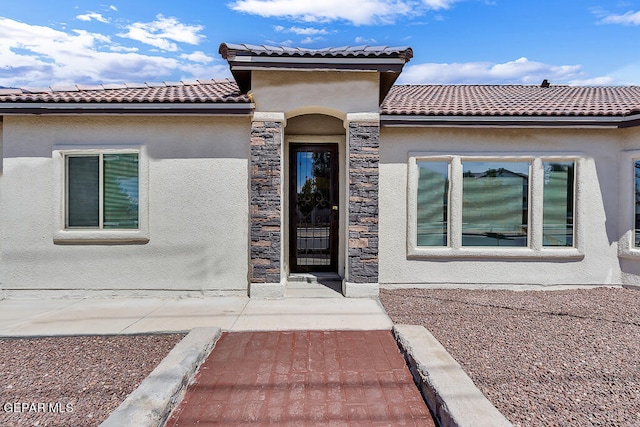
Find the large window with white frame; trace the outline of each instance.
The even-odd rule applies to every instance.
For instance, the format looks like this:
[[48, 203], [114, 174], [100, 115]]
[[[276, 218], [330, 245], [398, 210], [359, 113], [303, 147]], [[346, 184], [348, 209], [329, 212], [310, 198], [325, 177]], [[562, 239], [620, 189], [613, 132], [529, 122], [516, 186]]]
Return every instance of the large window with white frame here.
[[57, 193], [61, 196], [59, 213], [60, 225], [54, 236], [54, 240], [81, 241], [148, 241], [146, 221], [146, 161], [140, 149], [122, 148], [110, 148], [108, 149], [70, 149], [54, 150], [54, 156], [60, 177]]
[[408, 252], [410, 256], [488, 256], [492, 255], [517, 256], [582, 256], [576, 237], [576, 191], [578, 156], [534, 156], [423, 155], [410, 155], [408, 206]]

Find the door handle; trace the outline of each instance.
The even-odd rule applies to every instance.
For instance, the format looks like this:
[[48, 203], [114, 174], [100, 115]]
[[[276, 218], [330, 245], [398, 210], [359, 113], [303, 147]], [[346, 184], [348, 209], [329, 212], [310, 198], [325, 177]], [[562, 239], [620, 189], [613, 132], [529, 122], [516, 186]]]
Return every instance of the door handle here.
[[338, 207], [337, 205], [333, 205], [332, 208], [333, 211], [338, 211]]

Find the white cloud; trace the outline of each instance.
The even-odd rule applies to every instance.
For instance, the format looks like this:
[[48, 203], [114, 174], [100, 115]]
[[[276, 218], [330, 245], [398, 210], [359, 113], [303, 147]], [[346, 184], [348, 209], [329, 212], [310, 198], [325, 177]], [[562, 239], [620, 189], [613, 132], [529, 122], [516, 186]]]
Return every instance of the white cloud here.
[[110, 10], [115, 11], [117, 12], [118, 10], [116, 6], [112, 5], [110, 5], [109, 8]]
[[267, 39], [266, 41], [265, 39], [265, 44], [273, 46], [289, 46], [287, 47], [293, 46], [294, 43], [293, 40], [287, 39], [289, 40], [279, 41], [271, 40]]
[[139, 51], [139, 49], [135, 47], [131, 47], [123, 46], [115, 44], [111, 44], [108, 49], [113, 52], [135, 52]]
[[108, 23], [109, 19], [102, 16], [101, 14], [93, 12], [92, 12], [84, 14], [75, 16], [77, 17], [75, 18], [82, 21], [88, 21], [95, 20], [104, 23]]
[[624, 65], [620, 67], [615, 69], [609, 73], [609, 76], [614, 83], [618, 85], [640, 85], [640, 61], [636, 61]]
[[323, 35], [328, 34], [328, 31], [324, 29], [319, 29], [311, 27], [301, 28], [303, 27], [298, 27], [294, 26], [289, 28], [286, 28], [282, 26], [274, 26], [274, 30], [277, 32], [293, 33], [299, 35]]
[[312, 1], [308, 2], [296, 0], [237, 0], [229, 4], [230, 8], [236, 11], [266, 17], [279, 17], [293, 19], [308, 22], [348, 21], [355, 25], [369, 25], [377, 23], [392, 23], [396, 18], [409, 16], [413, 17], [423, 14], [428, 10], [446, 9], [459, 0], [334, 0]]
[[[193, 63], [183, 63], [178, 59], [165, 56], [144, 55], [134, 52], [135, 48], [117, 45], [106, 35], [77, 30], [66, 32], [43, 26], [31, 25], [6, 18], [0, 17], [0, 86], [22, 87], [27, 86], [45, 86], [78, 83], [102, 83], [156, 81], [166, 78], [173, 79], [171, 75], [182, 74], [189, 78], [210, 78], [215, 76], [219, 67], [215, 64], [209, 67], [196, 68]], [[194, 56], [202, 60], [204, 56]]]
[[323, 37], [306, 37], [299, 42], [302, 44], [311, 44], [320, 41], [325, 40]]
[[199, 33], [204, 29], [202, 25], [188, 25], [180, 23], [176, 18], [172, 17], [165, 18], [162, 14], [158, 14], [155, 21], [148, 23], [137, 22], [127, 26], [128, 32], [119, 34], [118, 36], [135, 40], [161, 49], [167, 51], [174, 52], [178, 50], [178, 46], [175, 42], [197, 45], [205, 37]]
[[203, 52], [201, 51], [197, 51], [190, 54], [184, 54], [180, 55], [180, 58], [189, 60], [189, 61], [206, 64], [211, 62], [215, 59], [207, 55]]
[[583, 77], [580, 65], [551, 65], [529, 60], [523, 57], [516, 60], [504, 63], [478, 62], [442, 64], [430, 63], [411, 65], [406, 66], [400, 78], [402, 83], [427, 84], [539, 84], [544, 79], [548, 79], [552, 82], [568, 82]]
[[355, 38], [355, 43], [360, 44], [377, 43], [377, 41], [375, 39], [371, 38], [367, 38], [358, 36], [358, 37]]
[[232, 76], [228, 65], [226, 64], [208, 65], [207, 66], [200, 64], [187, 64], [181, 67], [180, 70], [182, 74], [179, 79], [180, 80], [206, 79], [217, 78], [231, 78]]
[[636, 25], [640, 25], [640, 11], [636, 12], [630, 11], [622, 15], [608, 15], [602, 18], [601, 23], [611, 24]]
[[603, 76], [601, 77], [590, 78], [582, 79], [571, 80], [568, 82], [570, 85], [581, 86], [606, 86], [615, 84], [614, 78], [607, 76]]

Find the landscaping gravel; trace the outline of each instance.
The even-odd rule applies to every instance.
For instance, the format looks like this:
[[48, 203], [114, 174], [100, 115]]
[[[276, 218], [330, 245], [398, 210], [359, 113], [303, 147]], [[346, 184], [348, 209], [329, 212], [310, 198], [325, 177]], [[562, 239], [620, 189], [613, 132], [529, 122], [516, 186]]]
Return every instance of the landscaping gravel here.
[[71, 426], [75, 427], [96, 426], [107, 418], [159, 363], [185, 335], [179, 334], [162, 335], [133, 335], [0, 339], [0, 412], [0, 426]]
[[579, 290], [546, 291], [381, 289], [380, 299], [394, 323], [424, 325], [459, 363], [488, 399], [516, 426], [640, 426], [640, 291], [616, 288], [596, 288]]

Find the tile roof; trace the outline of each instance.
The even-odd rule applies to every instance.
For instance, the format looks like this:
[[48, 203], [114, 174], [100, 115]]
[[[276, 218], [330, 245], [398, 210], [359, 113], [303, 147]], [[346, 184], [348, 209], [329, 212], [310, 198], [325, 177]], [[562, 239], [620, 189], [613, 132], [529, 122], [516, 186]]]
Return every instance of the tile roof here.
[[[582, 87], [560, 86], [543, 87], [527, 85], [394, 85], [380, 107], [381, 114], [391, 116], [454, 117], [488, 117], [509, 116], [550, 117], [617, 117], [640, 116], [640, 86], [612, 87]], [[108, 104], [115, 105], [138, 104], [238, 104], [250, 107], [251, 101], [248, 95], [241, 94], [237, 85], [232, 79], [218, 80], [201, 80], [178, 82], [154, 83], [56, 86], [47, 88], [26, 88], [16, 89], [0, 88], [0, 105], [8, 108], [12, 104]]]
[[219, 53], [226, 59], [231, 52], [234, 54], [244, 54], [260, 56], [279, 57], [333, 57], [337, 58], [356, 57], [385, 57], [390, 56], [403, 58], [407, 61], [413, 57], [413, 50], [407, 46], [397, 47], [360, 45], [362, 46], [348, 46], [319, 49], [311, 49], [292, 47], [260, 45], [242, 44], [222, 43], [219, 49]]
[[56, 86], [45, 88], [0, 89], [0, 103], [127, 103], [250, 103], [248, 96], [241, 94], [236, 83], [228, 79], [222, 80], [202, 80], [168, 83], [146, 83]]
[[556, 86], [544, 87], [528, 85], [401, 85], [392, 87], [381, 107], [381, 114], [392, 115], [449, 116], [615, 116], [622, 117], [640, 114], [640, 86], [614, 87], [588, 87]]

